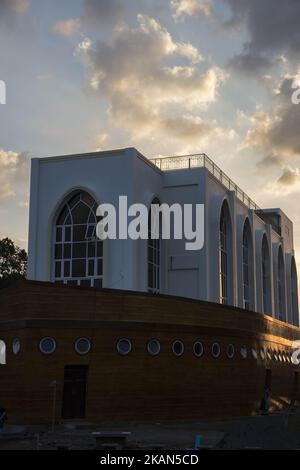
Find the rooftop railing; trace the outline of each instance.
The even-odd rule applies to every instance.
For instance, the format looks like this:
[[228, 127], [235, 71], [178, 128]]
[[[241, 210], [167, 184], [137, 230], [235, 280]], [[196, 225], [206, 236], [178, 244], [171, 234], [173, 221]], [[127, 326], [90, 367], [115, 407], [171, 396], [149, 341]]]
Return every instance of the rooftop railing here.
[[238, 199], [245, 204], [248, 208], [256, 211], [260, 209], [252, 199], [238, 186], [205, 154], [201, 154], [178, 156], [151, 159], [150, 161], [162, 171], [168, 171], [184, 169], [201, 168], [205, 168], [222, 184], [229, 190], [235, 192]]

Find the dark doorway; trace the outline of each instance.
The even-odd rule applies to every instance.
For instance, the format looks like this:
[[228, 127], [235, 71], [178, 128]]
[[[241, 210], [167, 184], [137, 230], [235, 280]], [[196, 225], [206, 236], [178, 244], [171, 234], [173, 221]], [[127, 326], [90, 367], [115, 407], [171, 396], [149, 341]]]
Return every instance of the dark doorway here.
[[65, 366], [64, 373], [63, 405], [62, 408], [62, 419], [80, 419], [85, 418], [86, 398], [87, 374], [88, 370], [88, 366], [82, 365], [71, 365]]
[[272, 381], [272, 373], [271, 369], [266, 369], [265, 382], [265, 388], [271, 389]]

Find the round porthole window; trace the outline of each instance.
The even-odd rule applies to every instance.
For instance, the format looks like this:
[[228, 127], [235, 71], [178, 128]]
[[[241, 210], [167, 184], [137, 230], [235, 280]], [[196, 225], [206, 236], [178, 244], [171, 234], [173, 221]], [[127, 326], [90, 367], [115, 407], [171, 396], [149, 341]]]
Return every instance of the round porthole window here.
[[204, 348], [202, 343], [200, 341], [196, 341], [193, 346], [193, 352], [195, 356], [199, 358], [203, 356], [204, 352]]
[[241, 354], [242, 359], [246, 359], [247, 357], [248, 351], [247, 353], [247, 348], [246, 346], [242, 346], [240, 352], [240, 356]]
[[159, 354], [161, 348], [160, 343], [158, 340], [152, 339], [154, 340], [150, 340], [147, 345], [147, 349], [150, 355], [155, 356]]
[[50, 337], [46, 337], [40, 340], [39, 347], [40, 351], [44, 354], [51, 354], [55, 352], [56, 348], [56, 340]]
[[88, 354], [91, 349], [91, 343], [89, 339], [84, 337], [76, 340], [75, 345], [75, 350], [78, 354], [83, 355], [84, 355]]
[[132, 345], [130, 340], [123, 338], [124, 339], [120, 339], [117, 343], [117, 351], [122, 355], [126, 355], [130, 353], [132, 349]]
[[227, 348], [227, 356], [230, 360], [231, 359], [234, 357], [235, 353], [235, 348], [233, 344], [229, 344]]
[[219, 344], [218, 343], [214, 343], [212, 346], [212, 355], [214, 358], [218, 358], [219, 357], [221, 353], [221, 349]]
[[13, 352], [15, 355], [19, 354], [21, 347], [21, 342], [19, 338], [17, 338], [13, 340], [12, 348]]
[[174, 354], [174, 355], [179, 356], [183, 355], [184, 351], [184, 345], [182, 341], [178, 340], [175, 340], [172, 346], [172, 350]]
[[258, 354], [256, 350], [257, 349], [252, 348], [252, 355], [254, 359], [257, 359], [258, 358]]

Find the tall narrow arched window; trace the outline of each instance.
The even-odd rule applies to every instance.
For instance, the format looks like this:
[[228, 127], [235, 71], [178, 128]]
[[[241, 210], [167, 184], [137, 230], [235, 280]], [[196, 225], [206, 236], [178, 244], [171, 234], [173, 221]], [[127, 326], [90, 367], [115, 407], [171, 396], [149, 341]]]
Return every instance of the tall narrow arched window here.
[[103, 242], [96, 238], [96, 228], [97, 222], [96, 213], [97, 205], [94, 199], [87, 193], [83, 191], [77, 191], [72, 193], [64, 204], [57, 218], [55, 226], [54, 261], [54, 281], [75, 285], [81, 285], [95, 287], [102, 287], [103, 271]]
[[262, 285], [263, 307], [263, 313], [271, 313], [270, 298], [270, 257], [269, 248], [266, 236], [264, 235], [262, 242]]
[[160, 293], [160, 276], [161, 254], [161, 223], [159, 214], [156, 207], [161, 203], [156, 197], [152, 202], [151, 207], [149, 211], [148, 222], [148, 291], [154, 293]]
[[0, 340], [0, 365], [5, 365], [6, 363], [6, 343], [2, 340]]
[[291, 299], [292, 321], [294, 325], [298, 326], [299, 324], [298, 300], [298, 291], [297, 272], [295, 259], [293, 256], [291, 263]]
[[277, 281], [278, 303], [278, 311], [279, 319], [281, 320], [285, 320], [285, 278], [283, 251], [281, 246], [280, 245], [278, 252], [278, 266]]
[[250, 279], [251, 275], [250, 270], [250, 264], [251, 260], [250, 258], [251, 240], [250, 238], [251, 234], [248, 220], [247, 219], [244, 225], [243, 236], [243, 261], [242, 259], [243, 265], [243, 308], [250, 310], [250, 294], [251, 296], [250, 287], [251, 282]]
[[230, 289], [231, 281], [230, 277], [231, 273], [231, 225], [229, 210], [225, 202], [222, 207], [220, 218], [219, 235], [219, 279], [220, 299], [220, 303], [224, 304], [228, 304], [231, 300]]

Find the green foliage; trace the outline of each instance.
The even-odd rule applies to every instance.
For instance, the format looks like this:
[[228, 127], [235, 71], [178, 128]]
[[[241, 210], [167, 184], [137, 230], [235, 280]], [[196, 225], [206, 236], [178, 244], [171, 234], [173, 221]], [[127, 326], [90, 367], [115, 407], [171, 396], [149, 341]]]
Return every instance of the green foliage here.
[[5, 239], [0, 240], [0, 288], [6, 287], [16, 280], [20, 279], [24, 279], [26, 275], [27, 263], [27, 254], [25, 250], [20, 248], [14, 244], [14, 242], [8, 238], [3, 238]]

